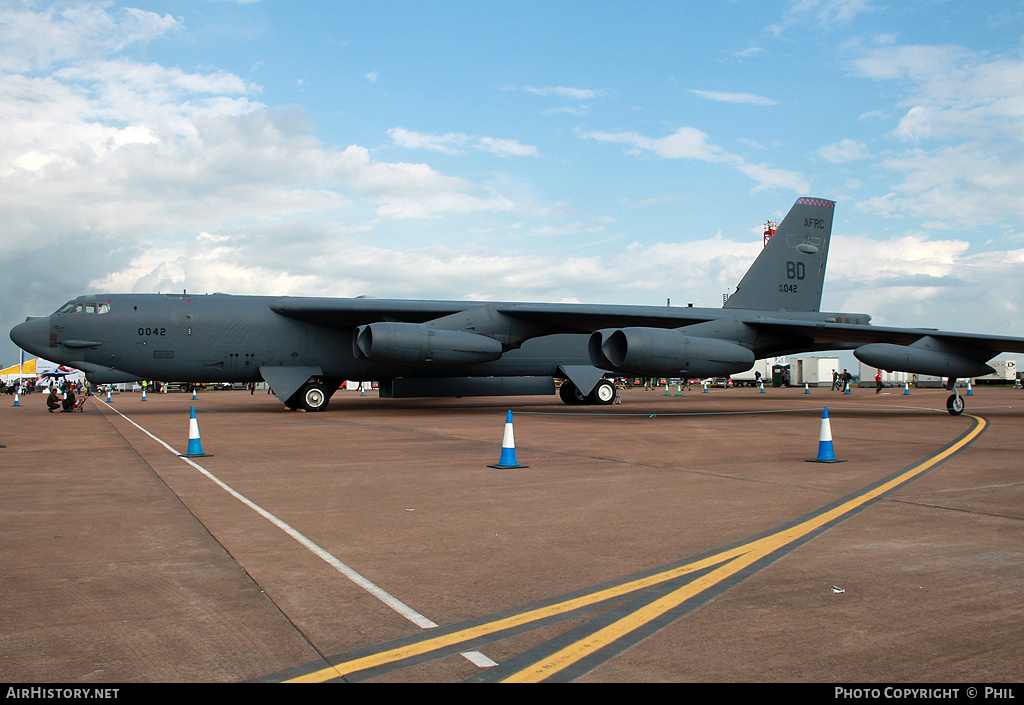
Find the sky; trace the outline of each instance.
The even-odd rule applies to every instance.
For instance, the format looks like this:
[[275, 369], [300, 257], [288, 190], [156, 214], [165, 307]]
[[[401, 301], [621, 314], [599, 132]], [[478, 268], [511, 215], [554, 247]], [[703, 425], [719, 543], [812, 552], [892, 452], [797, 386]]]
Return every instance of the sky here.
[[[8, 330], [29, 315], [47, 315], [75, 296], [91, 293], [158, 292], [528, 301], [719, 306], [762, 247], [764, 223], [781, 218], [801, 195], [837, 201], [822, 310], [868, 313], [876, 323], [1024, 337], [1024, 2], [916, 0], [575, 1], [201, 0], [62, 2], [0, 0], [0, 328]], [[0, 364], [16, 363], [19, 353], [5, 333], [0, 341]]]

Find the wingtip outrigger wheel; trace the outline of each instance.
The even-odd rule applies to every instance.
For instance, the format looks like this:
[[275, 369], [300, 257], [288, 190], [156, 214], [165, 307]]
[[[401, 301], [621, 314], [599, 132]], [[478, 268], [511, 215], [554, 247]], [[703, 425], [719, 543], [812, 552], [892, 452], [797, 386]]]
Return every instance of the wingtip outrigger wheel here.
[[946, 386], [947, 390], [954, 391], [947, 399], [946, 405], [948, 413], [955, 416], [963, 413], [965, 404], [963, 399], [959, 394], [956, 388], [956, 378], [949, 378]]

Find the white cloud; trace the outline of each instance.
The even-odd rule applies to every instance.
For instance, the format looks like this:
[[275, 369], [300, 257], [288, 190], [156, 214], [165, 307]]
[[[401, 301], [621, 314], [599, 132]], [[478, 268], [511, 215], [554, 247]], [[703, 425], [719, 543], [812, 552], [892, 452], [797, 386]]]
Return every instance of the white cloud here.
[[931, 218], [939, 218], [967, 227], [991, 225], [1008, 218], [1024, 218], [1024, 195], [1018, 187], [1024, 179], [1024, 58], [1020, 54], [995, 56], [952, 45], [940, 46], [882, 46], [864, 50], [851, 65], [858, 75], [879, 81], [894, 82], [905, 95], [897, 107], [904, 111], [889, 136], [908, 147], [884, 160], [881, 165], [903, 178], [882, 201], [876, 199], [870, 206], [875, 212], [902, 213]]
[[873, 8], [869, 0], [793, 0], [781, 21], [768, 28], [774, 36], [780, 36], [793, 27], [810, 25], [825, 29], [829, 29], [848, 24], [860, 15], [871, 12]]
[[409, 149], [420, 149], [454, 155], [463, 153], [462, 147], [470, 145], [475, 149], [503, 157], [514, 156], [535, 156], [538, 151], [535, 146], [523, 144], [513, 139], [486, 137], [474, 137], [459, 133], [433, 134], [421, 133], [398, 127], [387, 130], [396, 146]]
[[476, 148], [500, 156], [532, 156], [536, 155], [538, 151], [536, 147], [531, 145], [525, 145], [513, 139], [507, 139], [487, 137], [482, 137], [477, 140]]
[[143, 43], [181, 28], [180, 23], [169, 15], [162, 15], [134, 8], [111, 8], [105, 3], [70, 2], [34, 11], [32, 4], [22, 4], [19, 8], [10, 2], [0, 9], [0, 70], [9, 71], [44, 70], [68, 60], [90, 60], [111, 52], [119, 51], [133, 44]]
[[805, 178], [797, 172], [778, 168], [765, 164], [751, 164], [739, 155], [730, 153], [708, 142], [708, 135], [702, 131], [691, 127], [683, 127], [665, 137], [653, 138], [630, 131], [613, 133], [601, 132], [584, 133], [582, 137], [602, 142], [632, 145], [634, 155], [649, 152], [666, 159], [692, 159], [713, 163], [721, 163], [733, 168], [758, 182], [755, 190], [781, 188], [804, 194], [810, 189]]
[[547, 96], [551, 95], [578, 100], [591, 100], [602, 96], [606, 93], [600, 90], [586, 89], [567, 87], [544, 87], [540, 88], [532, 87], [526, 87], [522, 90], [539, 95]]
[[818, 153], [822, 158], [831, 163], [839, 164], [854, 160], [863, 159], [869, 157], [866, 146], [862, 143], [851, 139], [845, 139], [819, 148]]
[[468, 138], [465, 134], [448, 133], [444, 135], [427, 134], [413, 131], [400, 127], [387, 130], [394, 144], [399, 147], [411, 149], [422, 149], [450, 154], [461, 153], [459, 148], [467, 142]]
[[690, 89], [691, 93], [700, 97], [711, 100], [722, 102], [746, 104], [765, 106], [775, 105], [779, 103], [771, 98], [749, 93], [709, 91]]

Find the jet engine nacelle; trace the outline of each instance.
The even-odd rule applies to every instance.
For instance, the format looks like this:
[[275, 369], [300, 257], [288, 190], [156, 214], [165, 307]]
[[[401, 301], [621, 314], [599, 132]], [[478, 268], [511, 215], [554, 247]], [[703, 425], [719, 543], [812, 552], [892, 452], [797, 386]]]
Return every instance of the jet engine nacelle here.
[[353, 339], [353, 353], [357, 359], [368, 359], [383, 363], [422, 365], [455, 365], [481, 363], [496, 360], [501, 357], [503, 351], [501, 343], [489, 337], [463, 331], [440, 330], [431, 328], [424, 324], [393, 322], [381, 322], [359, 326], [355, 329]]
[[597, 331], [591, 335], [588, 346], [591, 363], [596, 367], [633, 374], [656, 376], [666, 375], [725, 376], [750, 369], [755, 360], [752, 350], [734, 343], [720, 339], [686, 336], [680, 330], [638, 327]]
[[953, 378], [964, 378], [981, 376], [993, 373], [994, 369], [988, 365], [971, 358], [951, 352], [912, 346], [904, 346], [886, 343], [875, 343], [858, 347], [854, 352], [855, 357], [866, 364], [881, 369]]

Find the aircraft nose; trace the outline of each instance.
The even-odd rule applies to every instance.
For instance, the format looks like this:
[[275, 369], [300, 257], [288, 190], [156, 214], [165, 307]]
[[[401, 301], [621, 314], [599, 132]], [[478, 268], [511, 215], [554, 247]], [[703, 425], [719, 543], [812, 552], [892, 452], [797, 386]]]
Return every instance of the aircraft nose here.
[[24, 322], [15, 326], [9, 334], [13, 342], [24, 350], [39, 357], [44, 357], [49, 347], [49, 340], [50, 326], [49, 317], [30, 317]]

